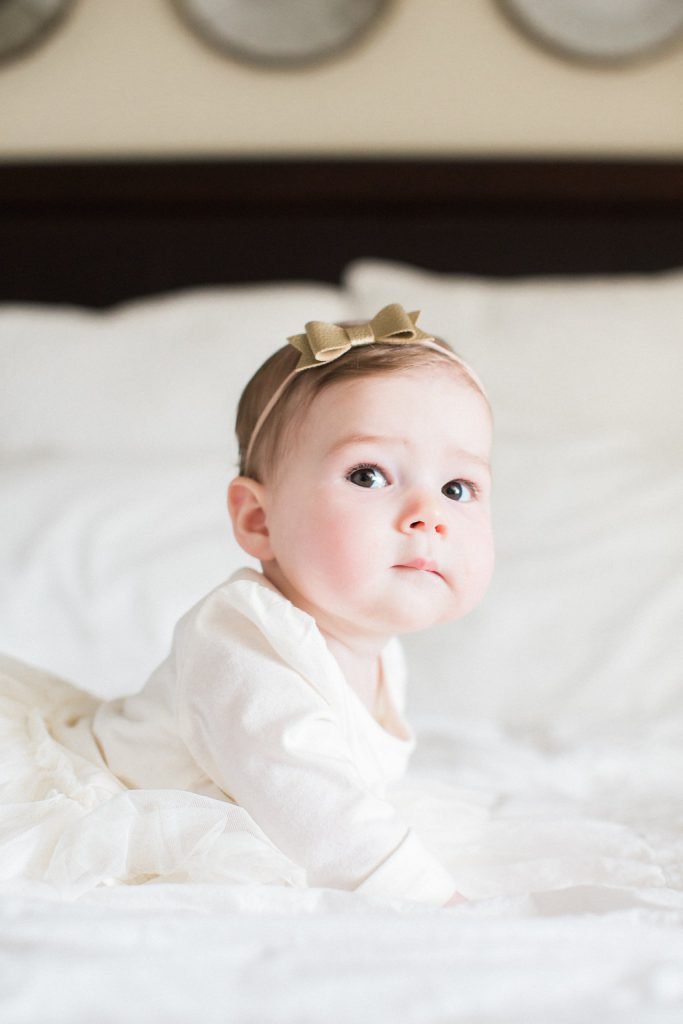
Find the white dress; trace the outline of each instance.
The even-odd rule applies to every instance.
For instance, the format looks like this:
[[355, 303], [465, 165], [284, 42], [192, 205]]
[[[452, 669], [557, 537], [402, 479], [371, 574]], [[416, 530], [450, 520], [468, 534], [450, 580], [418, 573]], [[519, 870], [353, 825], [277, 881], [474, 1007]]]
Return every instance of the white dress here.
[[139, 694], [111, 702], [100, 702], [54, 677], [7, 659], [0, 659], [0, 881], [18, 877], [42, 879], [72, 897], [98, 885], [154, 881], [249, 882], [355, 890], [381, 902], [404, 900], [443, 906], [456, 884], [387, 799], [387, 788], [403, 776], [416, 739], [403, 717], [405, 672], [400, 644], [392, 639], [381, 654], [382, 725], [352, 691], [311, 616], [292, 605], [261, 573], [243, 568], [191, 609], [176, 625], [171, 652]]

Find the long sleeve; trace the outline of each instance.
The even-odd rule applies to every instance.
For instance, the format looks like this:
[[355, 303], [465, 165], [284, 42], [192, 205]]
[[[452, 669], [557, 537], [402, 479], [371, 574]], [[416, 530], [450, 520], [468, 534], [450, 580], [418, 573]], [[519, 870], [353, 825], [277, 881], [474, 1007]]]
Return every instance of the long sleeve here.
[[360, 891], [380, 900], [407, 899], [439, 905], [445, 904], [455, 887], [451, 877], [397, 814], [391, 803], [371, 790], [353, 756], [339, 714], [326, 697], [277, 653], [256, 625], [237, 612], [219, 592], [176, 638], [178, 728], [193, 757], [215, 784], [244, 809], [287, 856], [306, 870], [308, 884]]

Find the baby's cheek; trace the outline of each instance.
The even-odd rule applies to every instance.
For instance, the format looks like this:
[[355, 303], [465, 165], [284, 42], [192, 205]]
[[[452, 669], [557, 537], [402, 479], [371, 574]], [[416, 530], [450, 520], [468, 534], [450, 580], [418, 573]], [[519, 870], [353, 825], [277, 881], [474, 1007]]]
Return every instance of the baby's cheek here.
[[327, 563], [344, 574], [344, 568], [354, 563], [358, 558], [362, 557], [363, 543], [362, 535], [356, 534], [340, 513], [340, 516], [329, 518], [320, 532], [319, 543], [324, 550], [320, 552]]
[[[325, 565], [328, 573], [333, 573], [341, 585], [345, 581], [352, 582], [368, 570], [373, 540], [373, 531], [366, 529], [367, 524], [359, 524], [341, 508], [334, 513], [326, 517], [318, 522], [315, 536], [311, 538], [316, 561]], [[377, 545], [377, 537], [375, 533], [373, 544]]]
[[469, 603], [471, 608], [478, 604], [485, 594], [491, 581], [495, 564], [495, 555], [493, 538], [490, 530], [482, 530], [471, 548], [472, 554], [469, 567], [468, 576]]

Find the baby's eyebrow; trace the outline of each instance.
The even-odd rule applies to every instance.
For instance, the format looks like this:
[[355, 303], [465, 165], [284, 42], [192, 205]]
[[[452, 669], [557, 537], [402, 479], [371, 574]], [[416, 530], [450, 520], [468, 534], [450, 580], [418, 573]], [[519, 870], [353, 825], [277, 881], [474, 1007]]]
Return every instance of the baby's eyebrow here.
[[366, 434], [355, 433], [342, 438], [329, 448], [327, 455], [331, 455], [344, 448], [354, 444], [369, 443], [384, 443], [397, 444], [405, 446], [409, 443], [405, 440], [391, 436]]
[[486, 470], [490, 470], [490, 460], [484, 457], [468, 451], [459, 448], [452, 451], [452, 455], [473, 463], [480, 466]]
[[[409, 440], [387, 435], [379, 435], [355, 433], [344, 437], [339, 440], [328, 450], [327, 455], [331, 456], [344, 448], [355, 444], [370, 443], [380, 443], [398, 445], [406, 448], [409, 444]], [[455, 446], [449, 452], [454, 457], [462, 458], [479, 465], [486, 469], [490, 469], [490, 464], [488, 459]]]

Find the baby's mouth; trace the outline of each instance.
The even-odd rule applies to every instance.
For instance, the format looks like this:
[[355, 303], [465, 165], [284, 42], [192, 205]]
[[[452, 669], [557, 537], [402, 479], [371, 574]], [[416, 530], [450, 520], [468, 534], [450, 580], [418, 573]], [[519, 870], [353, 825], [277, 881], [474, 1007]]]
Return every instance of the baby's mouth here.
[[401, 568], [410, 569], [427, 572], [441, 577], [442, 575], [436, 562], [422, 558], [416, 558], [406, 563], [402, 563], [394, 567]]

